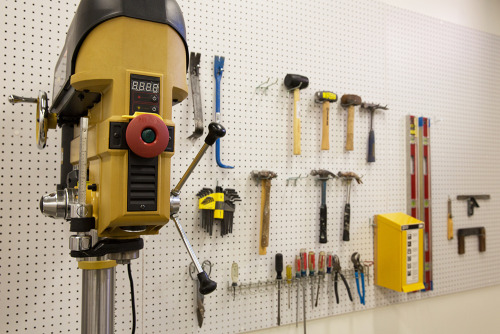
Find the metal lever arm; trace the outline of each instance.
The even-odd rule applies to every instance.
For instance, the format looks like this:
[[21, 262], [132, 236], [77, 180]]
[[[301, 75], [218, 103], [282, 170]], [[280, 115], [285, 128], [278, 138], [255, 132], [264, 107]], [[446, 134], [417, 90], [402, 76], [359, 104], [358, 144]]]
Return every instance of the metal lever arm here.
[[37, 98], [33, 98], [23, 97], [15, 95], [11, 95], [8, 97], [8, 101], [12, 104], [19, 103], [37, 103], [38, 101], [38, 99]]
[[224, 127], [217, 123], [210, 123], [209, 128], [209, 132], [202, 147], [175, 188], [171, 191], [170, 202], [170, 217], [174, 222], [184, 244], [196, 268], [198, 275], [197, 275], [200, 285], [199, 292], [204, 295], [211, 293], [216, 289], [217, 285], [214, 281], [211, 280], [200, 264], [183, 228], [178, 221], [177, 213], [179, 209], [180, 200], [179, 197], [180, 191], [183, 186], [205, 153], [209, 146], [213, 145], [217, 139], [223, 137], [226, 132]]

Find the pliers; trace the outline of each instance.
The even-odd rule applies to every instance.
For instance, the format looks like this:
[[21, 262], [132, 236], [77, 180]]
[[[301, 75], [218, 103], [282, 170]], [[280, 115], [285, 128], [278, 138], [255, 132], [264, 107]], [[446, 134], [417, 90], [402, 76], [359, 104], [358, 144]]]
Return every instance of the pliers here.
[[[204, 302], [204, 295], [200, 293], [199, 289], [200, 287], [200, 283], [196, 275], [196, 269], [195, 265], [192, 261], [189, 267], [189, 273], [192, 279], [197, 281], [196, 287], [197, 301], [196, 300], [197, 309], [196, 309], [198, 324], [201, 329], [203, 323], [205, 311]], [[206, 274], [210, 277], [211, 272], [213, 265], [208, 259], [202, 262], [202, 267]]]
[[[355, 276], [358, 294], [360, 298], [361, 305], [365, 305], [365, 299], [364, 268], [362, 264], [361, 265], [360, 257], [359, 253], [356, 252], [352, 254], [351, 259], [353, 263]], [[362, 293], [361, 295], [361, 293], [359, 280], [361, 277]]]
[[341, 271], [341, 267], [339, 259], [337, 255], [333, 255], [332, 268], [334, 273], [335, 271], [334, 282], [334, 287], [336, 300], [337, 304], [339, 304], [338, 285], [338, 276], [340, 275], [341, 278], [344, 283], [345, 286], [350, 300], [353, 301], [353, 300], [349, 286], [346, 279], [345, 278]]

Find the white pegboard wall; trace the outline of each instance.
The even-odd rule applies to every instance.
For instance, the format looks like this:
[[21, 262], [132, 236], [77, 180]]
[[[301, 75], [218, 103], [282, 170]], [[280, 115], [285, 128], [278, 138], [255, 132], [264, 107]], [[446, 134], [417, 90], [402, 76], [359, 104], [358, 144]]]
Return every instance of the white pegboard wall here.
[[[285, 0], [232, 2], [227, 1], [178, 0], [185, 18], [189, 50], [201, 53], [201, 89], [205, 123], [214, 118], [213, 56], [226, 56], [222, 84], [222, 120], [229, 134], [221, 141], [223, 163], [236, 166], [235, 170], [221, 170], [209, 152], [183, 189], [180, 219], [201, 261], [209, 259], [215, 264], [211, 277], [220, 284], [218, 290], [205, 298], [206, 311], [203, 330], [212, 333], [234, 333], [276, 326], [276, 290], [233, 296], [227, 289], [232, 261], [239, 263], [241, 283], [263, 281], [274, 277], [274, 254], [283, 252], [284, 264], [291, 264], [299, 249], [338, 253], [344, 268], [351, 268], [350, 255], [357, 250], [366, 261], [373, 258], [373, 245], [369, 218], [378, 213], [406, 210], [405, 142], [404, 121], [406, 114], [431, 117], [434, 292], [402, 294], [367, 285], [366, 307], [359, 304], [354, 280], [349, 280], [355, 303], [350, 303], [341, 283], [341, 304], [335, 304], [332, 283], [324, 286], [318, 309], [310, 310], [310, 288], [307, 292], [308, 319], [312, 319], [481, 287], [500, 283], [498, 210], [500, 197], [498, 171], [500, 144], [494, 140], [497, 131], [500, 79], [500, 38], [369, 0], [313, 1], [291, 5]], [[25, 1], [7, 0], [2, 4], [3, 32], [0, 41], [2, 60], [0, 195], [0, 294], [5, 297], [0, 322], [6, 332], [62, 333], [79, 331], [80, 275], [67, 250], [68, 224], [43, 217], [38, 210], [38, 198], [43, 194], [54, 190], [59, 177], [58, 131], [49, 134], [49, 148], [40, 152], [34, 145], [33, 105], [8, 105], [8, 94], [35, 96], [40, 88], [51, 94], [53, 69], [78, 1]], [[189, 260], [175, 227], [168, 223], [158, 236], [146, 237], [141, 258], [133, 262], [139, 333], [197, 332], [194, 285], [187, 272]], [[376, 163], [365, 163], [370, 118], [368, 112], [356, 110], [354, 152], [344, 152], [347, 112], [336, 103], [330, 106], [330, 151], [321, 151], [321, 106], [314, 103], [313, 94], [319, 90], [358, 94], [364, 101], [388, 104], [390, 110], [375, 112]], [[341, 227], [346, 190], [340, 180], [327, 182], [328, 244], [318, 244], [320, 187], [311, 177], [297, 181], [297, 186], [286, 186], [286, 179], [321, 168], [334, 172], [351, 170], [363, 176], [364, 185], [353, 184], [351, 196], [351, 242], [341, 242]], [[217, 185], [236, 189], [243, 200], [236, 203], [233, 233], [220, 238], [217, 224], [211, 238], [202, 228], [195, 194], [202, 188]], [[466, 254], [458, 257], [456, 240], [446, 241], [446, 199], [469, 193], [489, 193], [493, 199], [481, 202], [473, 217], [466, 217], [465, 202], [452, 201], [455, 227], [485, 226], [487, 231], [487, 252], [479, 254], [476, 239], [466, 239]], [[194, 128], [191, 97], [172, 109], [176, 130], [176, 153], [172, 161], [172, 184], [177, 183], [203, 142], [186, 140]], [[266, 256], [258, 256], [261, 188], [249, 177], [252, 170], [270, 169], [279, 174], [272, 182], [270, 247]], [[292, 156], [293, 99], [282, 85], [287, 72], [308, 76], [310, 86], [301, 92], [302, 156]], [[130, 333], [129, 290], [125, 267], [117, 268], [116, 333]], [[286, 288], [282, 295], [282, 324], [295, 322], [295, 290], [288, 310]], [[254, 89], [268, 78], [279, 82], [264, 92]], [[325, 8], [336, 8], [324, 16]]]

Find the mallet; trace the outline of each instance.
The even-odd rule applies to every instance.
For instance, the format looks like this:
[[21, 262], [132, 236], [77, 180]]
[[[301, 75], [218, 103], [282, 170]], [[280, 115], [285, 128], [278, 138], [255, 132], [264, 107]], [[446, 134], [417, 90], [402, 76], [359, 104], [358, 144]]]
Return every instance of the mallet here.
[[355, 106], [360, 105], [362, 101], [360, 96], [354, 95], [344, 94], [341, 99], [341, 104], [343, 108], [348, 108], [347, 132], [346, 144], [345, 148], [348, 152], [354, 150], [353, 144], [354, 126], [354, 116]]
[[337, 95], [334, 93], [326, 91], [318, 91], [315, 95], [315, 103], [322, 103], [323, 111], [322, 133], [321, 150], [329, 150], [329, 116], [330, 102], [337, 102]]
[[299, 113], [298, 102], [300, 99], [300, 89], [308, 88], [309, 81], [307, 77], [301, 75], [293, 74], [287, 74], [284, 80], [284, 84], [288, 90], [293, 90], [294, 96], [294, 109], [293, 128], [294, 136], [293, 155], [301, 155], [300, 136], [300, 117]]

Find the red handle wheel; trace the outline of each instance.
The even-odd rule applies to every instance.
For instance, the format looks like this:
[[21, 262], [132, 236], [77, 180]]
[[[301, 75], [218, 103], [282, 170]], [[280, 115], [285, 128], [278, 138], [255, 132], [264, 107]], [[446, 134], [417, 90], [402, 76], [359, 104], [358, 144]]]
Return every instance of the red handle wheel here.
[[144, 158], [152, 158], [157, 156], [163, 152], [167, 148], [169, 141], [169, 133], [167, 127], [160, 118], [151, 114], [143, 114], [134, 118], [129, 124], [126, 131], [126, 141], [130, 149], [137, 155]]

